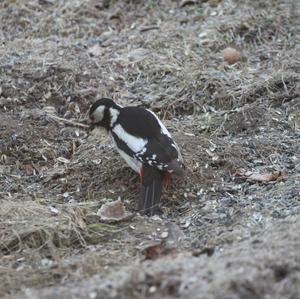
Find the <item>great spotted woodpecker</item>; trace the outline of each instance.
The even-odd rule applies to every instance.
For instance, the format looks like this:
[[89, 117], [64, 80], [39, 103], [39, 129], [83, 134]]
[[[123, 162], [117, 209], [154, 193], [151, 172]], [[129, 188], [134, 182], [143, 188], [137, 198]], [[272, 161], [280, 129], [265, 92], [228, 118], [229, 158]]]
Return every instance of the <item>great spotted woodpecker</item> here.
[[184, 175], [184, 166], [178, 146], [173, 140], [169, 132], [166, 128], [152, 111], [139, 107], [123, 107], [117, 104], [113, 100], [106, 98], [99, 99], [90, 107], [89, 114], [91, 129], [97, 126], [104, 127], [111, 135], [118, 151], [130, 167], [140, 175], [142, 183], [138, 208], [141, 213], [151, 215], [157, 213], [158, 206], [160, 202], [163, 180], [168, 177], [173, 173], [180, 176]]

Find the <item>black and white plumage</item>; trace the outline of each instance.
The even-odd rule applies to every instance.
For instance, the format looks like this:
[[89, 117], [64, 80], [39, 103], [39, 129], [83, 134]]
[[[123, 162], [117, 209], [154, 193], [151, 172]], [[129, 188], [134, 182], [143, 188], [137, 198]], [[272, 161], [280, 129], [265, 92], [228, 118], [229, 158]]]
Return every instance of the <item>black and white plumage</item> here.
[[90, 121], [92, 127], [99, 126], [104, 127], [112, 136], [118, 151], [127, 163], [132, 169], [141, 175], [142, 185], [138, 207], [140, 212], [152, 215], [156, 213], [160, 201], [163, 179], [169, 174], [173, 173], [182, 176], [184, 173], [184, 166], [179, 149], [166, 128], [152, 111], [139, 107], [123, 107], [116, 104], [112, 99], [102, 98], [94, 103], [91, 107], [89, 113]]

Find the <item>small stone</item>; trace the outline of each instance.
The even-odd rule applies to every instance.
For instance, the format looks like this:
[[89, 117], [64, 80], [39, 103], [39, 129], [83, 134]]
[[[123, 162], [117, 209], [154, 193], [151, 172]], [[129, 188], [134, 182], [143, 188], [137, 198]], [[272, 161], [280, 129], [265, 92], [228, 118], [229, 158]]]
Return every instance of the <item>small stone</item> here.
[[181, 225], [182, 228], [188, 228], [191, 224], [191, 220], [189, 219], [187, 219], [184, 224]]
[[89, 293], [89, 298], [91, 299], [95, 299], [97, 297], [97, 293], [94, 291]]
[[50, 213], [54, 216], [59, 214], [59, 210], [56, 208], [52, 206], [49, 206], [49, 209]]
[[151, 286], [149, 289], [149, 294], [152, 294], [156, 292], [157, 288], [156, 286]]
[[161, 237], [162, 239], [166, 239], [168, 237], [169, 233], [166, 231], [164, 232], [162, 232]]
[[222, 51], [223, 59], [229, 64], [233, 64], [237, 62], [240, 58], [241, 56], [240, 52], [233, 48], [229, 47]]

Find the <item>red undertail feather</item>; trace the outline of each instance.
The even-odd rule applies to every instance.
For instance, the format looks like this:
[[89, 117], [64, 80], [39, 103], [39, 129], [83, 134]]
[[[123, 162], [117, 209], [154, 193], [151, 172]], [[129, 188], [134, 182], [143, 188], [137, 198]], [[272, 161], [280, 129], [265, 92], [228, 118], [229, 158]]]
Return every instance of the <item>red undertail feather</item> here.
[[172, 183], [171, 182], [171, 177], [172, 177], [171, 173], [167, 172], [164, 173], [164, 178], [163, 178], [165, 183], [168, 184]]
[[141, 182], [143, 182], [144, 174], [144, 167], [143, 165], [140, 169], [139, 175], [140, 175]]

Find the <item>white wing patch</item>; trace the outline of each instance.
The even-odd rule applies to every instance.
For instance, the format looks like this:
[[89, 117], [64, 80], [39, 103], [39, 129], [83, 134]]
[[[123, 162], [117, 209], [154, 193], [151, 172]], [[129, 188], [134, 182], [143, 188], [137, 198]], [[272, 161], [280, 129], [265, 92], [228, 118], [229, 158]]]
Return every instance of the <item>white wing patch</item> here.
[[126, 143], [129, 148], [134, 152], [136, 153], [142, 150], [148, 142], [148, 141], [142, 138], [139, 138], [132, 135], [126, 132], [123, 127], [119, 124], [117, 124], [112, 130], [118, 137], [121, 140]]
[[147, 111], [148, 111], [155, 117], [159, 124], [161, 129], [161, 133], [165, 135], [166, 135], [171, 138], [171, 135], [167, 129], [164, 125], [159, 119], [155, 113], [150, 110], [147, 109]]

